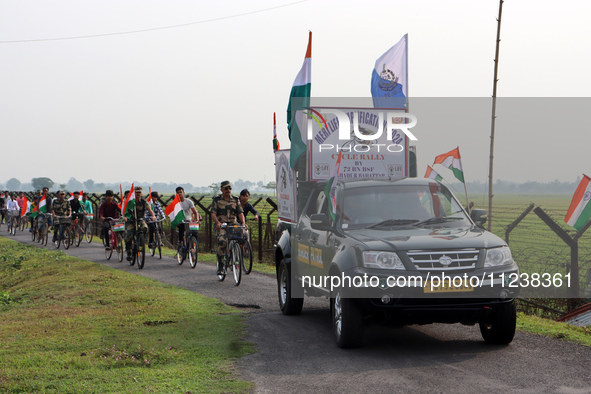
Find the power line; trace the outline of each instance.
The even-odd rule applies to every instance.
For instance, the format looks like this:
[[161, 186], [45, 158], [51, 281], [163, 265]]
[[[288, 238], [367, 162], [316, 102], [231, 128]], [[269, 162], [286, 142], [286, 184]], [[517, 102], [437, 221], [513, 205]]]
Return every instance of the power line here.
[[302, 0], [282, 5], [259, 10], [232, 15], [200, 21], [186, 23], [182, 24], [165, 26], [152, 28], [121, 32], [107, 33], [92, 35], [52, 38], [45, 38], [22, 40], [0, 41], [0, 44], [22, 43], [33, 42], [57, 41], [104, 37], [110, 36], [134, 34], [161, 30], [172, 29], [194, 25], [202, 24], [240, 17], [269, 11], [294, 5], [308, 1], [309, 0]]

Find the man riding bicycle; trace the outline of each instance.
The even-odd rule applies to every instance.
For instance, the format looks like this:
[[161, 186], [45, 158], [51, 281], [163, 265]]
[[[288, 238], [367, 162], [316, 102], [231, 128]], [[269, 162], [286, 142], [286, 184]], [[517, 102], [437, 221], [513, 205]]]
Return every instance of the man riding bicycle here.
[[[65, 199], [65, 192], [62, 190], [58, 192], [58, 197], [53, 203], [52, 207], [51, 212], [53, 216], [67, 217], [71, 217], [71, 209], [70, 202]], [[55, 242], [57, 238], [59, 230], [59, 224], [60, 220], [54, 220], [54, 234], [51, 242]]]
[[[179, 198], [181, 206], [184, 212], [185, 218], [190, 219], [196, 222], [200, 222], [202, 218], [196, 209], [193, 202], [189, 199], [185, 198], [184, 187], [178, 186], [175, 191]], [[177, 227], [178, 236], [177, 249], [183, 241], [185, 227], [184, 223], [179, 223]]]
[[109, 217], [117, 220], [120, 216], [120, 208], [117, 203], [113, 201], [114, 194], [112, 190], [106, 190], [105, 197], [105, 201], [100, 205], [98, 213], [100, 219], [103, 223], [101, 231], [101, 239], [103, 240], [103, 244], [106, 249], [110, 247], [109, 244], [108, 232], [110, 225], [109, 223], [110, 221]]
[[8, 198], [8, 199], [6, 203], [6, 208], [8, 215], [9, 225], [6, 227], [8, 227], [8, 231], [10, 231], [12, 227], [16, 225], [16, 218], [20, 216], [20, 209], [18, 203], [15, 198], [14, 194], [11, 194]]
[[79, 199], [80, 193], [81, 192], [76, 191], [74, 192], [73, 193], [73, 197], [70, 201], [70, 204], [72, 212], [72, 220], [73, 220], [77, 218], [79, 222], [79, 223], [83, 223], [84, 218], [85, 216], [84, 214], [85, 212], [81, 203]]
[[140, 227], [137, 229], [146, 233], [148, 229], [147, 224], [143, 221], [139, 221], [138, 219], [146, 217], [146, 212], [149, 212], [149, 216], [153, 222], [156, 220], [155, 216], [149, 204], [142, 196], [142, 187], [135, 187], [135, 203], [133, 208], [128, 205], [125, 213], [123, 219], [126, 223], [125, 243], [128, 261], [132, 261], [132, 240], [135, 234], [135, 226], [134, 222], [139, 222], [138, 226]]
[[[158, 200], [159, 197], [158, 192], [154, 191], [150, 193], [152, 203], [152, 210], [154, 214], [159, 220], [162, 220], [166, 217]], [[149, 241], [148, 243], [151, 248], [154, 238], [154, 233], [156, 229], [156, 223], [148, 223], [149, 233]], [[147, 210], [145, 218], [149, 220], [149, 213]]]
[[236, 224], [238, 219], [241, 223], [245, 223], [244, 213], [238, 197], [232, 196], [231, 192], [232, 187], [229, 181], [222, 181], [220, 189], [222, 193], [213, 199], [211, 216], [216, 226], [218, 244], [217, 257], [217, 266], [218, 274], [222, 274], [223, 260], [226, 253], [227, 246], [226, 229], [221, 227], [222, 223]]

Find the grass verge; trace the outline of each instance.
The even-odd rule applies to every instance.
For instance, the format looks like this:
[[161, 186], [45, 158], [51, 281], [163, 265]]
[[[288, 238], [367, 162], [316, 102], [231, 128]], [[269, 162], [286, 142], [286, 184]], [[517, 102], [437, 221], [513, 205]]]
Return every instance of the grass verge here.
[[556, 338], [588, 346], [591, 346], [591, 326], [577, 326], [566, 323], [557, 322], [555, 321], [534, 316], [526, 315], [520, 312], [518, 315], [517, 324], [517, 330], [555, 338]]
[[0, 238], [0, 390], [7, 392], [78, 392], [93, 393], [118, 392], [247, 392], [251, 383], [238, 380], [233, 375], [233, 360], [252, 351], [252, 346], [242, 341], [244, 326], [240, 313], [216, 300], [185, 290], [65, 255], [63, 252], [39, 249]]

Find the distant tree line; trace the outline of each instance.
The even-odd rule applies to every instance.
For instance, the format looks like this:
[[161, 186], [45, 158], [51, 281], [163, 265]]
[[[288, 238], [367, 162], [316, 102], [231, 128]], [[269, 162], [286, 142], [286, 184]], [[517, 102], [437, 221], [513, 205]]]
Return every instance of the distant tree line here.
[[[49, 187], [50, 191], [64, 190], [70, 192], [77, 191], [85, 191], [91, 193], [102, 193], [109, 189], [118, 193], [120, 186], [125, 190], [131, 188], [131, 182], [111, 183], [98, 183], [91, 179], [81, 182], [72, 176], [67, 183], [56, 184], [53, 180], [47, 177], [32, 178], [30, 182], [23, 183], [16, 178], [11, 178], [4, 184], [0, 183], [0, 189], [14, 191], [28, 191], [41, 190], [45, 187]], [[187, 193], [214, 194], [219, 194], [219, 183], [213, 183], [208, 186], [195, 186], [190, 183], [169, 183], [157, 182], [153, 183], [133, 181], [134, 185], [139, 185], [145, 188], [151, 187], [153, 191], [157, 191], [160, 193], [174, 193], [177, 186], [182, 186]], [[275, 181], [266, 184], [262, 181], [255, 182], [239, 179], [232, 182], [234, 193], [237, 194], [243, 189], [247, 189], [252, 193], [267, 193], [275, 189]]]

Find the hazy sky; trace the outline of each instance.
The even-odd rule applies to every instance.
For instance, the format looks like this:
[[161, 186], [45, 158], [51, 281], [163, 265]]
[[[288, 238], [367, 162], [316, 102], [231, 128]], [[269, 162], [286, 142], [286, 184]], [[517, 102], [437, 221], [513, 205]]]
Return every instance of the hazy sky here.
[[[0, 126], [2, 141], [0, 183], [14, 176], [24, 183], [37, 176], [51, 177], [56, 183], [66, 183], [70, 177], [106, 182], [126, 181], [191, 183], [202, 186], [225, 179], [274, 180], [272, 137], [273, 112], [277, 112], [279, 141], [287, 148], [286, 108], [292, 83], [303, 62], [309, 30], [313, 32], [312, 61], [312, 95], [318, 97], [369, 97], [371, 73], [376, 59], [408, 32], [409, 38], [409, 92], [411, 97], [479, 97], [491, 97], [498, 0], [278, 1], [156, 1], [140, 0], [94, 1], [0, 0]], [[530, 108], [522, 123], [513, 123], [511, 99], [498, 109], [495, 179], [515, 181], [574, 181], [582, 172], [591, 173], [589, 154], [591, 122], [583, 117], [591, 102], [591, 1], [506, 0], [503, 7], [498, 97], [579, 97], [572, 101], [560, 101], [560, 110], [531, 108], [532, 100], [523, 100]], [[490, 111], [485, 109], [468, 113], [479, 126], [472, 132], [448, 127], [444, 139], [434, 126], [417, 132], [420, 176], [434, 156], [460, 146], [467, 180], [487, 181]]]

